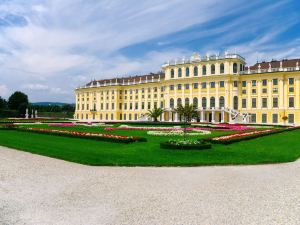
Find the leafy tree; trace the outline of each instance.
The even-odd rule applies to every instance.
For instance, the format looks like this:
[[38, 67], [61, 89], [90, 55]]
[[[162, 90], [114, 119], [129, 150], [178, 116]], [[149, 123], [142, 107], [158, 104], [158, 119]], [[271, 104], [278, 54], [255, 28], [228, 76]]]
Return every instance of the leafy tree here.
[[153, 117], [154, 122], [158, 122], [158, 119], [157, 118], [161, 116], [163, 114], [164, 110], [161, 108], [156, 108], [156, 107], [153, 109], [148, 111], [147, 115], [151, 117], [152, 119]]
[[189, 105], [182, 106], [181, 103], [175, 110], [175, 112], [179, 114], [179, 116], [183, 117], [184, 125], [184, 139], [186, 139], [187, 123], [191, 121], [193, 119], [191, 118], [197, 117], [197, 113], [196, 108], [193, 104]]
[[3, 109], [7, 108], [7, 101], [0, 96], [0, 110]]
[[19, 110], [20, 106], [25, 104], [27, 105], [29, 104], [28, 100], [28, 96], [25, 94], [19, 91], [14, 92], [9, 98], [8, 101], [8, 105], [9, 109], [14, 110]]

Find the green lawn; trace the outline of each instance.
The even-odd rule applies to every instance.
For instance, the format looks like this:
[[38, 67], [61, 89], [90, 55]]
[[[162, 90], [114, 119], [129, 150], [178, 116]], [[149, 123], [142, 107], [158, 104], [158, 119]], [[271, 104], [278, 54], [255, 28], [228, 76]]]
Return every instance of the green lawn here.
[[[212, 149], [201, 151], [185, 151], [160, 149], [159, 145], [160, 141], [167, 140], [171, 137], [159, 137], [146, 135], [146, 131], [114, 131], [109, 133], [128, 135], [142, 136], [147, 138], [149, 142], [139, 142], [127, 144], [104, 142], [74, 138], [54, 136], [43, 134], [30, 133], [10, 130], [0, 130], [0, 145], [22, 150], [33, 153], [74, 162], [89, 165], [109, 165], [132, 166], [186, 166], [209, 165], [248, 164], [276, 163], [294, 161], [300, 156], [299, 140], [300, 136], [300, 130], [296, 130], [272, 135], [252, 140], [237, 143], [229, 145], [213, 145]], [[103, 128], [95, 127], [76, 126], [64, 128], [52, 127], [52, 129], [60, 129], [103, 132]], [[229, 132], [213, 132], [211, 136], [218, 136]], [[38, 127], [51, 128], [46, 125], [38, 125]]]

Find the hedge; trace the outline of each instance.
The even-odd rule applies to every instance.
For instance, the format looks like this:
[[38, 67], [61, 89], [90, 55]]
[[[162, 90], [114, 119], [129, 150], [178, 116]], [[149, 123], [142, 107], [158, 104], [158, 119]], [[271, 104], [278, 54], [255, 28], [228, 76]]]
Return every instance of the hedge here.
[[211, 149], [211, 144], [206, 142], [204, 143], [199, 144], [195, 145], [189, 144], [191, 145], [181, 145], [171, 144], [171, 143], [167, 141], [168, 142], [161, 142], [160, 144], [160, 148], [164, 149], [179, 150], [198, 150]]

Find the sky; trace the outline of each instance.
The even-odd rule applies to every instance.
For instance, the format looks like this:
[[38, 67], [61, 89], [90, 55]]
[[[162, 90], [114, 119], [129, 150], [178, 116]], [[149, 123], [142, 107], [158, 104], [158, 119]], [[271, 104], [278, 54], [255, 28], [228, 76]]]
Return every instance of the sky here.
[[0, 0], [0, 96], [7, 98], [16, 90], [22, 91], [28, 94], [30, 102], [47, 101], [56, 101], [70, 103], [75, 102], [74, 89], [94, 79], [112, 78], [143, 74], [160, 71], [163, 63], [169, 60], [176, 59], [189, 58], [195, 51], [201, 55], [210, 54], [221, 54], [226, 51], [239, 54], [246, 58], [248, 65], [252, 65], [258, 61], [288, 58], [300, 58], [300, 1], [296, 0], [188, 0], [142, 0]]

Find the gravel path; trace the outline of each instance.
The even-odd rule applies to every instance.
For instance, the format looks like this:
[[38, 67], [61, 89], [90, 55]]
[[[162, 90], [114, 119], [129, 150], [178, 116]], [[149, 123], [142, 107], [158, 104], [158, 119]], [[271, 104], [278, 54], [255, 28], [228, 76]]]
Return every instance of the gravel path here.
[[238, 225], [274, 225], [300, 224], [300, 161], [292, 163], [275, 165], [210, 167], [178, 168], [155, 168], [97, 167], [90, 167], [58, 160], [0, 147], [0, 225], [103, 225], [144, 225], [225, 225], [229, 224]]

